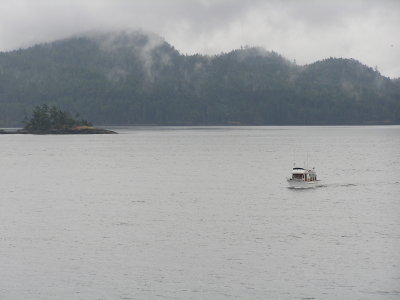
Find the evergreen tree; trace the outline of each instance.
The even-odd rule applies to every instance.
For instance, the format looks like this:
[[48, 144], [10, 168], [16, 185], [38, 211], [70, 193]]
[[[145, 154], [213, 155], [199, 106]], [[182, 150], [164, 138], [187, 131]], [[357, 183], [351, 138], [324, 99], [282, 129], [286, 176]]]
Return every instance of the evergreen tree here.
[[43, 104], [36, 107], [35, 108], [30, 119], [27, 119], [24, 129], [28, 130], [39, 131], [43, 131], [53, 129], [63, 129], [72, 128], [80, 126], [91, 126], [91, 123], [85, 120], [79, 120], [75, 119], [68, 113], [61, 110], [54, 106], [50, 107], [46, 104]]

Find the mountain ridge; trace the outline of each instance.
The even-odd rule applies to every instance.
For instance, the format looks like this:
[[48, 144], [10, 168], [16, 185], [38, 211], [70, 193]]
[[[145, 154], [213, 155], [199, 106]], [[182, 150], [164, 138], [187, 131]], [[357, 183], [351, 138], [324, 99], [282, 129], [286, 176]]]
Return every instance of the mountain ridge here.
[[130, 32], [98, 33], [78, 36], [49, 43], [40, 44], [24, 49], [0, 53], [0, 127], [19, 125], [24, 115], [37, 105], [44, 103], [58, 106], [73, 113], [79, 113], [96, 124], [125, 125], [143, 124], [184, 125], [246, 124], [253, 125], [325, 125], [348, 124], [400, 124], [400, 79], [391, 79], [354, 59], [329, 58], [301, 66], [272, 51], [257, 47], [246, 47], [215, 55], [183, 55], [161, 37], [141, 31]]

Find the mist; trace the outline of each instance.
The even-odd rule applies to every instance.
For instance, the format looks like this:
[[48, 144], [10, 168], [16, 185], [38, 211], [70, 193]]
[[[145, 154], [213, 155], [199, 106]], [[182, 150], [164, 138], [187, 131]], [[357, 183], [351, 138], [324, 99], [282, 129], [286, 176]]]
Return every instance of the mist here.
[[363, 63], [378, 69], [382, 74], [393, 78], [400, 77], [400, 42], [398, 36], [400, 25], [400, 2], [393, 0], [374, 1], [370, 0], [336, 1], [299, 0], [295, 1], [259, 0], [248, 1], [226, 0], [213, 1], [207, 0], [182, 1], [178, 0], [158, 0], [138, 1], [118, 0], [114, 1], [102, 0], [73, 1], [27, 0], [2, 0], [1, 4], [0, 17], [0, 51], [8, 51], [91, 31], [132, 30], [141, 29], [158, 34], [184, 54], [217, 54], [248, 45], [262, 47], [269, 51], [275, 51], [300, 64], [306, 64], [329, 57], [355, 58]]

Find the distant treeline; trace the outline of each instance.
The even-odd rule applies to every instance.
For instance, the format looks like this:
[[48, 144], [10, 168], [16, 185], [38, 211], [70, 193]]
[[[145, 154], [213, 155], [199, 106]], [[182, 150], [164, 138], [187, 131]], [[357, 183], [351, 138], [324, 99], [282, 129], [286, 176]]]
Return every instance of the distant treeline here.
[[182, 55], [158, 36], [141, 32], [126, 33], [118, 32], [76, 37], [0, 54], [0, 126], [12, 126], [19, 125], [27, 113], [42, 103], [79, 113], [96, 124], [168, 124], [172, 125], [197, 124], [254, 124], [293, 125], [330, 124], [400, 124], [400, 79], [392, 80], [383, 76], [377, 71], [353, 59], [330, 58], [302, 67], [276, 53], [259, 48], [244, 48], [214, 56]]

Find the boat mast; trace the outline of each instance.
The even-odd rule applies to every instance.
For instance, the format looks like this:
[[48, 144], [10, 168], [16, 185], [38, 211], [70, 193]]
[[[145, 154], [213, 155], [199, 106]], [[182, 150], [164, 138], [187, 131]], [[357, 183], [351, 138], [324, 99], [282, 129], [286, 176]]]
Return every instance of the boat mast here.
[[295, 150], [293, 150], [293, 169], [296, 165], [296, 161]]
[[307, 163], [306, 168], [308, 171], [308, 151], [307, 154]]

